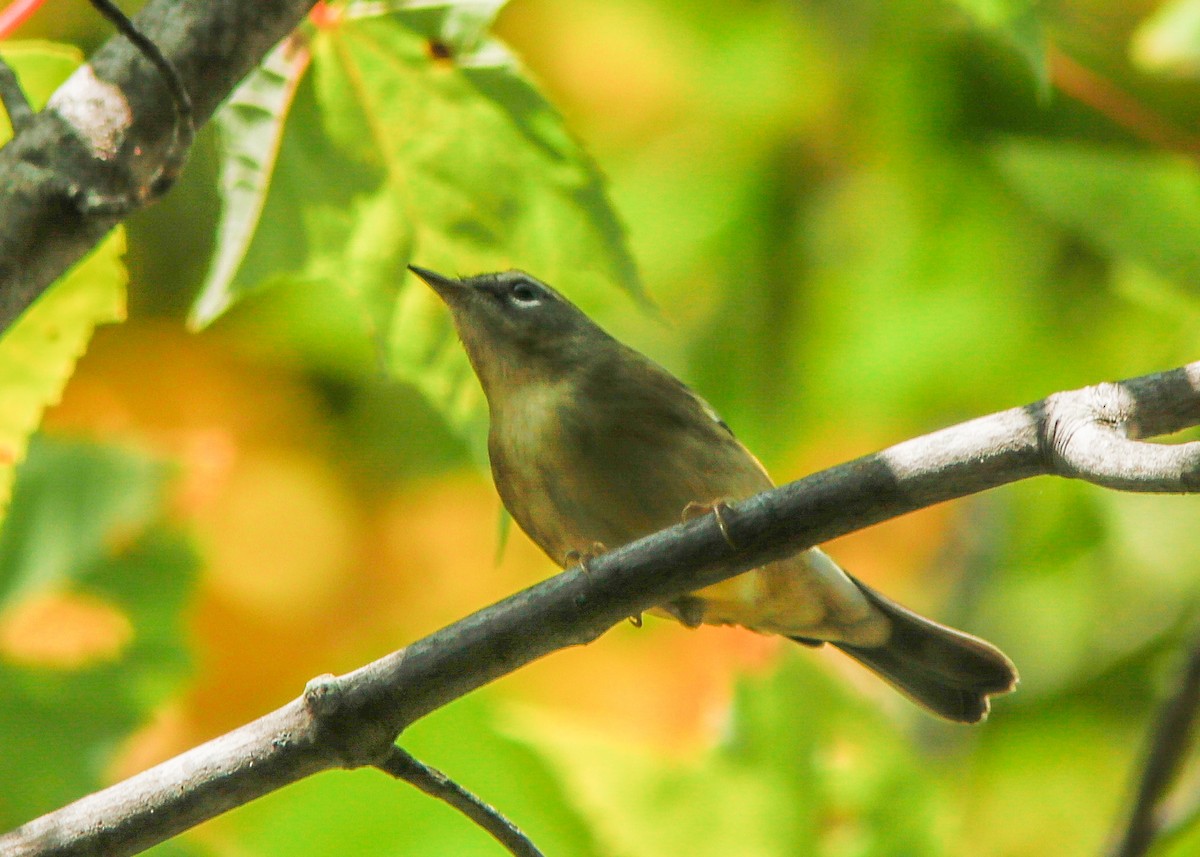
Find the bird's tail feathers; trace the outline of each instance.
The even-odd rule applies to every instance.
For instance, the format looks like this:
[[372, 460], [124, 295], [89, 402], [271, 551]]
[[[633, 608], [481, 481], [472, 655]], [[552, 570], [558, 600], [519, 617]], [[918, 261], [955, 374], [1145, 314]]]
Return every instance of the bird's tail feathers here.
[[999, 649], [984, 640], [932, 621], [892, 601], [856, 579], [852, 578], [871, 602], [891, 621], [892, 631], [886, 643], [879, 647], [856, 646], [844, 643], [833, 644], [875, 672], [917, 703], [934, 713], [953, 721], [975, 724], [985, 718], [990, 707], [989, 696], [1010, 691], [1017, 685], [1018, 676], [1014, 665]]

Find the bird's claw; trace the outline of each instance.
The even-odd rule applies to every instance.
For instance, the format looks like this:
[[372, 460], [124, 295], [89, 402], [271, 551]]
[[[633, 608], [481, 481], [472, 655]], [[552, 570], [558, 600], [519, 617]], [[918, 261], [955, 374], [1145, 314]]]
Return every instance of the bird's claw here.
[[597, 557], [606, 552], [607, 548], [601, 543], [597, 541], [593, 541], [589, 549], [585, 551], [574, 549], [568, 550], [564, 556], [564, 568], [568, 568], [574, 565], [578, 564], [586, 576], [590, 577], [591, 573], [590, 563]]
[[689, 521], [708, 513], [712, 513], [722, 536], [730, 548], [737, 549], [737, 545], [730, 534], [729, 528], [723, 514], [728, 508], [728, 503], [722, 499], [710, 503], [689, 502], [683, 511], [682, 516], [683, 521]]

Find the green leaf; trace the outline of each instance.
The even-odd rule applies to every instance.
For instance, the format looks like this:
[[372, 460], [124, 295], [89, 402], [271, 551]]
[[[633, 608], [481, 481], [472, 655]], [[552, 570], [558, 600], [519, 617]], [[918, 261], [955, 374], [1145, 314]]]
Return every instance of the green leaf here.
[[236, 274], [197, 304], [196, 317], [207, 322], [240, 297], [267, 286], [286, 283], [353, 304], [382, 364], [406, 379], [414, 380], [455, 425], [473, 432], [481, 423], [478, 392], [466, 362], [452, 336], [444, 309], [405, 269], [410, 260], [455, 274], [525, 266], [564, 288], [616, 284], [641, 297], [636, 271], [598, 168], [566, 128], [560, 116], [525, 78], [510, 53], [484, 32], [498, 2], [410, 7], [380, 17], [389, 4], [352, 4], [337, 23], [313, 35], [311, 71], [296, 88], [257, 227]]
[[[521, 77], [510, 55], [497, 43], [465, 29], [451, 6], [439, 6], [385, 19], [357, 21], [325, 34], [314, 47], [317, 83], [330, 134], [365, 167], [376, 166], [387, 173], [390, 195], [396, 221], [409, 221], [411, 231], [392, 230], [393, 264], [373, 269], [391, 272], [393, 285], [401, 286], [390, 336], [389, 364], [396, 374], [416, 384], [464, 435], [478, 438], [482, 421], [481, 397], [442, 307], [424, 285], [402, 271], [409, 258], [450, 273], [471, 273], [517, 266], [533, 270], [568, 290], [588, 281], [615, 282], [640, 295], [634, 269], [596, 167], [567, 132], [555, 110]], [[473, 43], [473, 51], [454, 54], [454, 60], [430, 61], [431, 44], [451, 53]]]
[[[436, 15], [441, 21], [437, 34], [440, 41], [451, 53], [460, 55], [478, 50], [482, 47], [486, 39], [488, 29], [508, 0], [444, 0], [428, 4], [429, 8], [437, 9]], [[409, 0], [351, 0], [346, 7], [346, 18], [352, 20], [364, 20], [405, 13], [412, 14], [416, 5]]]
[[124, 230], [117, 229], [48, 291], [0, 338], [0, 425], [0, 508], [7, 504], [12, 487], [13, 469], [24, 457], [29, 438], [40, 423], [45, 408], [58, 401], [79, 357], [84, 353], [96, 325], [124, 320], [127, 274], [121, 259], [125, 249]]
[[[344, 299], [345, 254], [370, 198], [379, 192], [381, 177], [376, 170], [360, 168], [334, 146], [322, 127], [324, 120], [313, 89], [311, 75], [305, 74], [296, 82], [266, 195], [250, 241], [232, 278], [223, 275], [224, 286], [205, 293], [192, 311], [197, 323], [208, 323], [245, 296], [275, 285], [288, 284], [301, 290], [325, 292], [334, 302]], [[266, 135], [270, 122], [264, 116], [260, 130]], [[224, 144], [233, 152], [234, 139]], [[256, 181], [264, 178], [262, 171], [256, 171]]]
[[310, 56], [306, 47], [294, 37], [282, 41], [238, 87], [212, 119], [218, 130], [220, 153], [219, 190], [222, 202], [213, 260], [190, 317], [193, 327], [203, 327], [222, 313], [237, 297], [231, 287], [256, 231], [265, 202], [289, 111], [299, 82], [307, 68]]
[[1192, 290], [1200, 280], [1200, 247], [1195, 240], [1200, 231], [1200, 173], [1191, 159], [1181, 156], [1033, 140], [1012, 140], [997, 148], [994, 156], [1002, 174], [1028, 202], [1053, 220], [1081, 234], [1107, 254], [1130, 259]]
[[[340, 42], [344, 61], [328, 73], [330, 99], [346, 93], [338, 84], [338, 77], [383, 78], [378, 90], [410, 91], [412, 101], [398, 111], [388, 104], [389, 124], [375, 126], [389, 131], [380, 147], [404, 163], [412, 161], [424, 168], [394, 173], [410, 206], [421, 211], [413, 247], [423, 262], [453, 271], [474, 272], [512, 264], [531, 268], [555, 283], [567, 285], [587, 277], [622, 286], [636, 296], [642, 296], [634, 264], [626, 249], [623, 230], [607, 198], [604, 179], [593, 161], [570, 134], [561, 117], [526, 78], [511, 54], [499, 42], [465, 30], [463, 10], [451, 4], [410, 11], [391, 20], [365, 21], [329, 35]], [[427, 59], [434, 44], [448, 46], [454, 58], [440, 62]], [[410, 110], [423, 119], [423, 127], [397, 121]], [[359, 109], [372, 110], [371, 93], [360, 93]]]
[[30, 591], [71, 583], [82, 571], [110, 551], [113, 540], [120, 535], [144, 529], [161, 508], [165, 466], [136, 454], [82, 443], [38, 439], [21, 468], [9, 519], [0, 539], [0, 605]]
[[[84, 353], [96, 325], [124, 320], [127, 273], [121, 260], [125, 250], [124, 231], [119, 227], [34, 303], [0, 339], [0, 511], [7, 505], [12, 486], [13, 468], [23, 459], [30, 434], [37, 428], [46, 407], [57, 402], [78, 358]], [[66, 79], [81, 60], [76, 50], [45, 43], [16, 43], [4, 46], [3, 57], [15, 69], [32, 104], [40, 108], [59, 84]], [[0, 139], [2, 145], [11, 133], [5, 118]]]
[[[186, 540], [159, 522], [165, 467], [128, 452], [86, 444], [43, 441], [36, 443], [19, 474], [10, 519], [0, 539], [0, 673], [0, 809], [0, 823], [11, 827], [101, 786], [104, 769], [119, 741], [140, 725], [186, 673], [188, 665], [182, 613], [197, 571], [196, 557]], [[47, 663], [20, 656], [11, 623], [36, 598], [69, 596], [101, 608], [128, 625], [129, 633], [105, 653], [79, 663]]]
[[[520, 263], [559, 283], [581, 278], [606, 280], [640, 294], [636, 273], [597, 167], [567, 131], [560, 116], [524, 77], [509, 52], [481, 31], [499, 4], [442, 4], [374, 18], [354, 17], [383, 8], [372, 4], [352, 5], [339, 26], [317, 32], [312, 44], [315, 93], [302, 84], [290, 112], [259, 230], [231, 287], [234, 297], [282, 276], [312, 284], [355, 289], [347, 260], [365, 269], [378, 256], [396, 260], [385, 268], [393, 295], [402, 285], [404, 265], [415, 255], [425, 264], [467, 274]], [[432, 59], [433, 44], [454, 59]]]

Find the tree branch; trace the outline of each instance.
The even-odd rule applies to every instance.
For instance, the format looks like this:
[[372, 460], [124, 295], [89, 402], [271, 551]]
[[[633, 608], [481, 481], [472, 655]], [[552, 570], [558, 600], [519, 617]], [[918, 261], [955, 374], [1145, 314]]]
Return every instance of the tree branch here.
[[175, 0], [150, 0], [134, 19], [137, 30], [157, 48], [178, 77], [166, 76], [139, 48], [122, 36], [112, 38], [58, 90], [49, 103], [0, 153], [0, 334], [53, 282], [81, 258], [126, 214], [130, 208], [87, 204], [94, 200], [128, 199], [138, 206], [151, 200], [158, 180], [172, 177], [172, 160], [182, 161], [187, 141], [178, 142], [180, 93], [172, 91], [177, 83], [190, 95], [196, 123], [204, 123], [234, 87], [276, 43], [296, 27], [315, 0], [210, 0], [204, 3], [179, 3]]
[[725, 508], [721, 514], [732, 545], [710, 514], [651, 535], [590, 560], [588, 574], [574, 567], [344, 676], [315, 678], [300, 698], [239, 729], [0, 837], [0, 852], [10, 855], [132, 854], [211, 817], [322, 769], [386, 764], [399, 732], [422, 716], [557, 649], [592, 642], [613, 625], [678, 596], [825, 541], [917, 509], [1038, 475], [1058, 475], [1131, 490], [1186, 492], [1200, 487], [1200, 442], [1161, 448], [1135, 439], [1200, 424], [1200, 362], [1173, 371], [1066, 393], [951, 427], [813, 475]]

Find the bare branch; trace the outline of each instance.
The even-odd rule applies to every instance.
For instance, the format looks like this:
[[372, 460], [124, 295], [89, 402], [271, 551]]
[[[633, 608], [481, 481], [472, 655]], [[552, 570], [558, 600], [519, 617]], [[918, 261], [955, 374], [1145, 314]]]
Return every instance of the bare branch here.
[[377, 768], [392, 776], [405, 781], [431, 796], [440, 799], [461, 812], [491, 835], [516, 857], [544, 857], [531, 840], [510, 821], [490, 806], [439, 771], [421, 762], [399, 747], [394, 746], [391, 753], [383, 760], [376, 764]]
[[922, 508], [1037, 475], [1057, 475], [1145, 491], [1187, 491], [1195, 488], [1200, 467], [1200, 445], [1182, 445], [1175, 466], [1166, 469], [1142, 453], [1147, 444], [1127, 438], [1200, 424], [1200, 363], [1179, 370], [1053, 396], [911, 440], [723, 508], [721, 528], [713, 515], [704, 515], [591, 559], [588, 574], [574, 567], [344, 676], [314, 679], [301, 698], [229, 734], [0, 837], [0, 851], [6, 855], [129, 854], [321, 769], [386, 764], [398, 735], [409, 724], [453, 700], [558, 649], [591, 642], [617, 623], [676, 597], [846, 533]]
[[149, 0], [136, 17], [136, 30], [155, 46], [166, 66], [178, 73], [175, 81], [126, 38], [114, 37], [57, 90], [49, 104], [0, 153], [0, 333], [4, 330], [55, 280], [94, 246], [129, 211], [86, 202], [130, 198], [139, 206], [153, 198], [155, 187], [177, 170], [187, 146], [178, 140], [180, 93], [191, 93], [196, 123], [206, 121], [218, 105], [273, 46], [297, 26], [314, 0], [218, 0], [181, 4], [173, 0]]

